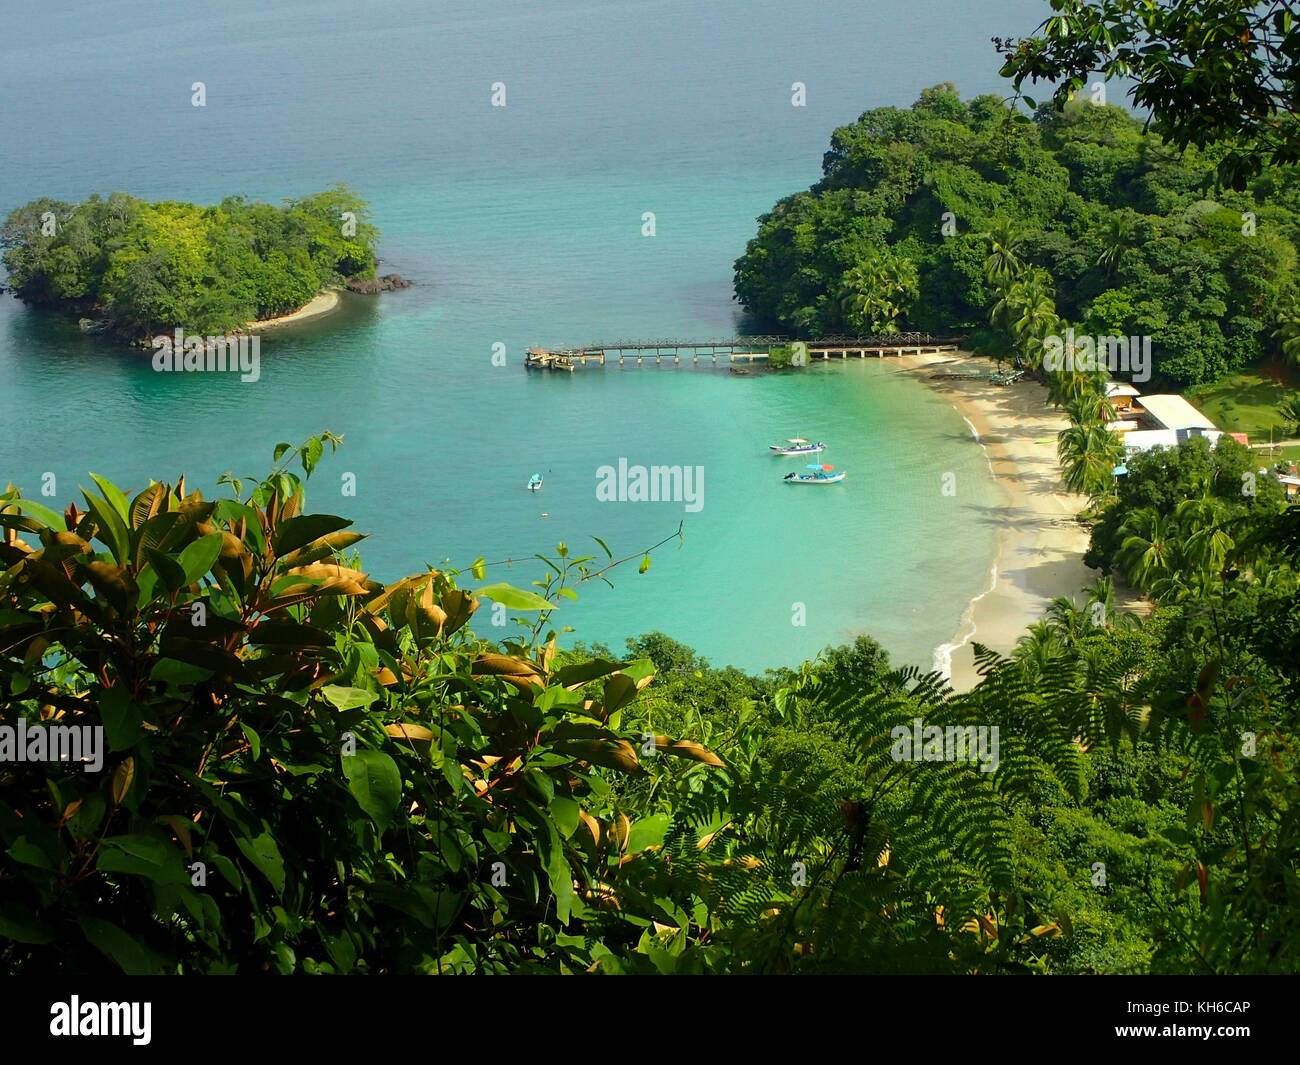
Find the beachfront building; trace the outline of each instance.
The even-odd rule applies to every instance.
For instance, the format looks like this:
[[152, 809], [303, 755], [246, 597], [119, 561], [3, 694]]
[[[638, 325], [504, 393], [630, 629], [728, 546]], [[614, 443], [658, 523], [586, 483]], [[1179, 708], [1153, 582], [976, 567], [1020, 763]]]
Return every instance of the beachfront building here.
[[1111, 380], [1106, 383], [1106, 396], [1114, 416], [1107, 426], [1112, 432], [1125, 433], [1143, 428], [1140, 413], [1134, 406], [1134, 402], [1140, 395], [1139, 389], [1128, 383]]
[[[1129, 454], [1161, 447], [1174, 448], [1194, 436], [1203, 436], [1213, 445], [1223, 434], [1211, 420], [1181, 396], [1172, 394], [1146, 396], [1132, 395], [1129, 410], [1133, 416], [1122, 420], [1130, 424], [1127, 431], [1121, 430], [1123, 443]], [[1111, 423], [1111, 429], [1117, 428], [1116, 423]]]
[[1106, 389], [1106, 396], [1117, 417], [1121, 418], [1128, 417], [1132, 411], [1134, 400], [1141, 395], [1139, 390], [1131, 384], [1112, 380], [1107, 382]]

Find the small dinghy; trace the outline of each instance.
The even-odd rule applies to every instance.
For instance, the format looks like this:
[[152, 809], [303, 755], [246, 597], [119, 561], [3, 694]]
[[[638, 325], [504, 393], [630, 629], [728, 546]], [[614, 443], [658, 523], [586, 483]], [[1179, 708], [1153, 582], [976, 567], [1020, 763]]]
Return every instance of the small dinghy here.
[[847, 475], [843, 472], [836, 472], [834, 466], [813, 464], [807, 467], [808, 473], [791, 472], [782, 479], [787, 483], [806, 484], [829, 484], [841, 482]]
[[825, 450], [826, 445], [822, 442], [814, 442], [804, 438], [790, 438], [782, 445], [769, 445], [769, 450], [778, 455], [797, 455], [818, 453]]
[[535, 492], [541, 489], [543, 482], [543, 476], [539, 473], [535, 473], [530, 478], [527, 486], [529, 490]]

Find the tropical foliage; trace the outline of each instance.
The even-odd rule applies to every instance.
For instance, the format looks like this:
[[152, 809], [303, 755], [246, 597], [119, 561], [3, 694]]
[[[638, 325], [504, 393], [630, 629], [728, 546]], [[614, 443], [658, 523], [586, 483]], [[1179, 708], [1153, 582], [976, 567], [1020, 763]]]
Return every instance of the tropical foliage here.
[[[818, 184], [784, 199], [759, 219], [758, 231], [735, 266], [735, 295], [748, 311], [767, 324], [804, 336], [870, 329], [918, 329], [938, 334], [969, 333], [976, 348], [1000, 355], [1043, 333], [1048, 304], [1088, 335], [1151, 336], [1156, 374], [1180, 387], [1213, 380], [1277, 352], [1293, 336], [1286, 324], [1300, 314], [1295, 251], [1300, 241], [1300, 183], [1295, 166], [1274, 166], [1251, 178], [1241, 192], [1214, 188], [1216, 169], [1229, 149], [1212, 145], [1180, 151], [1117, 107], [1094, 105], [1090, 97], [1068, 102], [1060, 113], [1046, 102], [1029, 118], [994, 95], [963, 101], [951, 84], [926, 89], [911, 108], [879, 107], [834, 132]], [[1012, 309], [1002, 302], [1012, 283], [1023, 287]]]
[[1134, 103], [1154, 113], [1155, 128], [1176, 147], [1228, 146], [1220, 165], [1223, 178], [1239, 187], [1267, 166], [1300, 162], [1298, 59], [1300, 55], [1300, 30], [1294, 5], [1286, 0], [1187, 0], [1163, 5], [1139, 0], [1051, 0], [1055, 14], [1040, 26], [1037, 37], [998, 42], [1004, 53], [1003, 75], [1011, 77], [1016, 88], [1044, 80], [1052, 85], [1056, 104], [1063, 105], [1096, 74], [1092, 86], [1112, 77], [1127, 80]]

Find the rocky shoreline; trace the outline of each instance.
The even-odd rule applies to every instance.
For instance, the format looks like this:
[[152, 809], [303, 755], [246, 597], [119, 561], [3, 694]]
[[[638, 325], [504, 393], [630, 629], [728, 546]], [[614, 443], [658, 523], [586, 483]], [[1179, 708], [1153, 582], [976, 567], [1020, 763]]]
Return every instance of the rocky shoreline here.
[[398, 290], [410, 287], [414, 284], [395, 272], [370, 279], [350, 279], [344, 284], [348, 291], [365, 295], [375, 295], [382, 292]]

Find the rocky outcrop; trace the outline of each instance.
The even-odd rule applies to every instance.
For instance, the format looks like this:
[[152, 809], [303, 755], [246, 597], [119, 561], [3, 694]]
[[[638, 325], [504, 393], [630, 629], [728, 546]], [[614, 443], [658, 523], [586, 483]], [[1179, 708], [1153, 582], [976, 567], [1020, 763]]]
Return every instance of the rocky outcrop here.
[[395, 273], [366, 279], [350, 279], [345, 283], [348, 290], [355, 293], [373, 295], [382, 292], [406, 288], [414, 284]]

